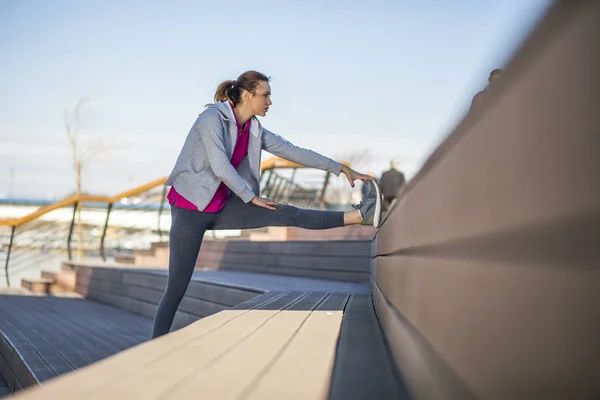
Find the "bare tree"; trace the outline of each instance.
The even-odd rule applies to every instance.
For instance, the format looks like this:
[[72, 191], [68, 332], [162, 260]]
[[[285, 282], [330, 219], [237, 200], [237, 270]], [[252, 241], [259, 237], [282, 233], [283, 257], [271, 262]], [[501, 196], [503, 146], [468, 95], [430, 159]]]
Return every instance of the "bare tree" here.
[[[65, 126], [68, 139], [71, 147], [76, 178], [76, 193], [79, 197], [83, 193], [82, 188], [82, 173], [84, 168], [90, 160], [105, 150], [102, 142], [98, 140], [90, 142], [87, 146], [83, 147], [79, 137], [80, 126], [81, 128], [80, 110], [84, 103], [88, 101], [87, 99], [81, 99], [72, 112], [65, 110]], [[83, 235], [81, 217], [81, 201], [77, 201], [77, 212], [78, 240], [79, 244], [78, 249], [78, 254], [80, 260], [83, 255]]]

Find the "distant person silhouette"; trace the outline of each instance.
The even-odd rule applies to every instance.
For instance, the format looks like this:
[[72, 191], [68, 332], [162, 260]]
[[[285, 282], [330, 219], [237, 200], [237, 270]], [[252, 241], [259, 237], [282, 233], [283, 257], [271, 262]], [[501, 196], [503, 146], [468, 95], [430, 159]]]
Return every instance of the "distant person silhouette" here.
[[397, 161], [391, 161], [391, 168], [383, 173], [379, 181], [379, 185], [384, 198], [383, 201], [382, 207], [384, 211], [388, 211], [396, 197], [399, 190], [405, 183], [405, 177], [403, 173], [399, 171]]
[[469, 112], [476, 108], [481, 101], [490, 90], [493, 90], [496, 81], [500, 78], [503, 73], [503, 69], [495, 69], [490, 72], [488, 79], [488, 85], [484, 89], [480, 91], [473, 97]]

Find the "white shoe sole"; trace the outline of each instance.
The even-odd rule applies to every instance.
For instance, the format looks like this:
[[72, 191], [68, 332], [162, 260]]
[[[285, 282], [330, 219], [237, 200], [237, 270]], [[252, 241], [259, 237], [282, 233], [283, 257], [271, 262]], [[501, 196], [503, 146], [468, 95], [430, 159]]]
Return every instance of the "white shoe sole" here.
[[381, 216], [381, 212], [382, 202], [380, 190], [378, 185], [375, 181], [371, 181], [372, 184], [376, 191], [376, 196], [375, 213], [373, 223], [374, 228], [378, 228], [380, 224]]

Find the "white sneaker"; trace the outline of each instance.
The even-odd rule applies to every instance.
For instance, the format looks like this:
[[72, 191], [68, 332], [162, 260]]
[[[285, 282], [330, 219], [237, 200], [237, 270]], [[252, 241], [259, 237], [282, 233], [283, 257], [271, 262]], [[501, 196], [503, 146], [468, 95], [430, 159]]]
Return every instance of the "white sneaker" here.
[[382, 198], [379, 187], [375, 181], [367, 181], [367, 189], [360, 202], [358, 205], [353, 205], [352, 207], [359, 210], [362, 220], [361, 225], [373, 226], [377, 229], [381, 223], [382, 211]]

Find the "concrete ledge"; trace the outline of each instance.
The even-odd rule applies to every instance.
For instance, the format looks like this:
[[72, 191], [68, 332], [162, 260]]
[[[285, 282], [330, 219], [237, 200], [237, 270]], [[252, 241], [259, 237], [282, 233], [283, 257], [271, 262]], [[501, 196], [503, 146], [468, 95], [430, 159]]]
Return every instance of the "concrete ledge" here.
[[[201, 318], [224, 310], [269, 291], [284, 291], [288, 290], [307, 291], [358, 293], [368, 293], [369, 289], [366, 283], [364, 284], [307, 278], [299, 278], [270, 274], [264, 274], [230, 271], [196, 271], [193, 276], [177, 313], [174, 328], [178, 329]], [[122, 308], [153, 319], [158, 304], [166, 286], [168, 275], [165, 270], [147, 270], [116, 267], [81, 265], [69, 262], [69, 268], [74, 268], [76, 276], [75, 291], [86, 298]]]
[[[150, 271], [130, 270], [124, 268], [80, 266], [75, 266], [76, 282], [75, 291], [89, 299], [124, 309], [149, 318], [153, 318], [167, 283], [167, 275]], [[203, 282], [192, 281], [189, 286], [176, 315], [173, 328], [178, 329], [200, 319], [231, 307], [263, 293], [263, 291]]]

